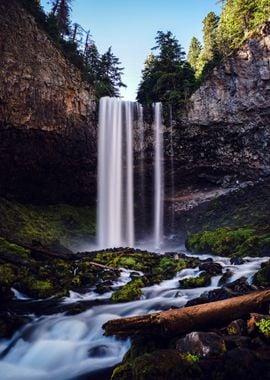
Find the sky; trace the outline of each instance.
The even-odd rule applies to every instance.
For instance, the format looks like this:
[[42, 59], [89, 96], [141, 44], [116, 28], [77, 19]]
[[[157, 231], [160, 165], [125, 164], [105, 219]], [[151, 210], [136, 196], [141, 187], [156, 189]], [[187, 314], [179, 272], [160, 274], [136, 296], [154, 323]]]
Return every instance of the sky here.
[[[176, 37], [186, 52], [187, 53], [191, 39], [194, 35], [202, 41], [202, 19], [211, 11], [220, 14], [220, 3], [216, 0], [73, 0], [72, 12], [71, 17], [73, 22], [80, 24], [85, 30], [90, 30], [92, 37], [96, 44], [100, 53], [104, 53], [111, 45], [113, 53], [120, 59], [124, 71], [123, 82], [129, 87], [121, 90], [121, 95], [127, 100], [135, 100], [137, 90], [145, 60], [155, 45], [155, 37], [158, 30], [165, 31], [171, 31]], [[41, 4], [48, 10], [48, 0], [41, 0]]]

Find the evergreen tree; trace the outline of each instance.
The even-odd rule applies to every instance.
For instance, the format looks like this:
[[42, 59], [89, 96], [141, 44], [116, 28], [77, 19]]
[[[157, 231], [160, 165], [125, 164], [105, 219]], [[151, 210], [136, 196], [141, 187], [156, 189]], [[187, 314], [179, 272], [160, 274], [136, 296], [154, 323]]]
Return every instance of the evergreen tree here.
[[217, 29], [219, 21], [219, 17], [213, 12], [210, 12], [205, 18], [203, 21], [203, 34], [204, 52], [204, 56], [207, 61], [212, 61], [217, 53]]
[[86, 66], [87, 66], [88, 77], [90, 82], [94, 84], [98, 81], [100, 72], [100, 55], [96, 46], [94, 42], [92, 41], [86, 48], [84, 56]]
[[142, 72], [142, 79], [139, 85], [137, 96], [138, 101], [143, 104], [150, 104], [154, 102], [160, 101], [174, 105], [180, 105], [184, 103], [191, 92], [194, 84], [194, 72], [189, 63], [184, 60], [185, 54], [181, 46], [178, 41], [171, 32], [165, 32], [158, 31], [156, 38], [156, 46], [151, 50], [158, 50], [156, 55], [150, 54], [145, 62], [144, 68]]
[[124, 68], [120, 67], [121, 64], [118, 58], [112, 53], [111, 46], [107, 51], [100, 57], [99, 66], [97, 87], [97, 91], [98, 97], [107, 96], [113, 96], [117, 97], [120, 96], [119, 89], [121, 87], [127, 87], [122, 81], [122, 75]]
[[55, 2], [54, 8], [53, 9], [56, 20], [56, 23], [61, 37], [68, 36], [70, 33], [70, 18], [71, 4], [72, 0], [59, 0], [59, 2]]
[[221, 14], [220, 23], [218, 29], [218, 45], [219, 49], [224, 55], [228, 54], [236, 47], [237, 47], [248, 34], [250, 32], [254, 30], [268, 20], [270, 15], [270, 0], [226, 0], [223, 5], [223, 8]]
[[196, 73], [198, 70], [198, 59], [202, 50], [202, 46], [198, 39], [195, 37], [193, 37], [191, 41], [187, 58], [187, 60]]

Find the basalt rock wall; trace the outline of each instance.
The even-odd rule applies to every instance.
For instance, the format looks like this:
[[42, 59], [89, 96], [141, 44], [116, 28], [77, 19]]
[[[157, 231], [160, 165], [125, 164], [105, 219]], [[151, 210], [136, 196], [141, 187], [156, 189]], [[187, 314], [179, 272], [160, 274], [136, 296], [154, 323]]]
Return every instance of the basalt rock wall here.
[[174, 126], [175, 142], [174, 150], [177, 168], [189, 171], [214, 182], [222, 182], [224, 178], [255, 179], [270, 175], [270, 26], [269, 22], [255, 35], [247, 39], [245, 43], [213, 71], [208, 78], [192, 96], [184, 117]]
[[69, 63], [46, 34], [37, 25], [33, 17], [26, 12], [15, 0], [0, 1], [0, 161], [0, 195], [26, 202], [47, 203], [65, 202], [74, 203], [89, 203], [95, 201], [96, 183], [96, 107], [94, 90], [82, 80], [80, 72]]

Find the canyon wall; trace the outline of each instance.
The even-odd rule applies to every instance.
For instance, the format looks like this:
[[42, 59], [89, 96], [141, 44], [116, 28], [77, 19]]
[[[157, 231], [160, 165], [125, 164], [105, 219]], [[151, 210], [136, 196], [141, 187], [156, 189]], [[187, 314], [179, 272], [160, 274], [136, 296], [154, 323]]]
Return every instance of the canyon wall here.
[[37, 25], [33, 17], [23, 10], [15, 0], [0, 2], [0, 162], [0, 196], [5, 196], [23, 201], [54, 203], [58, 202], [81, 203], [87, 203], [95, 201], [96, 183], [96, 106], [94, 90], [82, 80], [80, 72], [69, 63], [49, 38]]
[[177, 167], [213, 182], [221, 182], [225, 180], [251, 179], [268, 176], [270, 171], [270, 23], [268, 23], [255, 35], [248, 38], [241, 48], [234, 52], [210, 74], [208, 78], [192, 96], [186, 112], [181, 122], [175, 125], [175, 144], [174, 148], [176, 155]]

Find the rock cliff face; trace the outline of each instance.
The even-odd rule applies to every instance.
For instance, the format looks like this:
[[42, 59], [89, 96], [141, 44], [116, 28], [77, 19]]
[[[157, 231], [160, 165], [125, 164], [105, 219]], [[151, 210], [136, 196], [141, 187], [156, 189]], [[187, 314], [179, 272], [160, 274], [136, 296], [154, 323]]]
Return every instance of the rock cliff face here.
[[0, 161], [0, 196], [12, 197], [22, 201], [41, 202], [61, 202], [88, 203], [95, 198], [96, 139], [95, 100], [93, 91], [82, 79], [78, 70], [68, 63], [62, 54], [49, 39], [45, 33], [39, 29], [34, 19], [18, 5], [15, 0], [0, 2]]
[[255, 178], [270, 175], [270, 34], [270, 24], [266, 24], [259, 34], [247, 40], [240, 49], [236, 51], [223, 63], [218, 67], [192, 96], [187, 112], [181, 123], [175, 126], [175, 147], [177, 167], [192, 171], [212, 181], [222, 181], [223, 177], [240, 178]]

